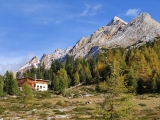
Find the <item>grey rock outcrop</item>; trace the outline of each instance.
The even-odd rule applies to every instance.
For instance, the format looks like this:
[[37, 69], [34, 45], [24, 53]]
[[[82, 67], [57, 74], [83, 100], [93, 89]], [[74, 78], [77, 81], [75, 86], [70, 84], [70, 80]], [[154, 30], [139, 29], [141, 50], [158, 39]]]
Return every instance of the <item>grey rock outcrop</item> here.
[[140, 15], [135, 18], [129, 23], [128, 24], [124, 21], [117, 17], [114, 17], [110, 23], [100, 28], [96, 31], [90, 36], [86, 38], [84, 38], [84, 37], [80, 39], [70, 52], [69, 54], [75, 56], [75, 58], [80, 57], [86, 57], [91, 54], [92, 55], [94, 55], [98, 53], [99, 52], [95, 52], [93, 49], [97, 48], [96, 51], [101, 48], [103, 47], [106, 48], [123, 47], [127, 47], [132, 45], [136, 43], [140, 40], [144, 42], [148, 41], [152, 41], [157, 35], [158, 34], [160, 34], [160, 24], [151, 18], [151, 16], [147, 13], [141, 13]]
[[126, 22], [117, 17], [114, 17], [111, 21], [110, 23], [105, 26], [102, 27], [97, 30], [90, 36], [86, 38], [82, 37], [73, 48], [69, 53], [71, 55], [75, 56], [75, 58], [80, 57], [84, 57], [88, 56], [88, 54], [91, 49], [92, 48], [92, 54], [93, 52], [93, 48], [91, 47], [99, 46], [100, 47], [99, 45], [105, 41], [106, 39], [110, 39], [115, 33], [121, 29], [121, 27], [127, 24]]
[[46, 68], [50, 68], [52, 61], [57, 60], [64, 61], [68, 53], [72, 48], [73, 47], [70, 47], [65, 50], [58, 49], [53, 52], [54, 53], [48, 54], [44, 54], [42, 57], [40, 61], [40, 65], [44, 64]]

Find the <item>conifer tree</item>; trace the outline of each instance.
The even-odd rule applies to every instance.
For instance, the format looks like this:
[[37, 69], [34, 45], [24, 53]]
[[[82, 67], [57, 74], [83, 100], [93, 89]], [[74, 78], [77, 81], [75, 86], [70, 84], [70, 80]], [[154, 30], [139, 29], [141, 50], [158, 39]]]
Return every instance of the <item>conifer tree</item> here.
[[25, 73], [24, 71], [23, 76], [24, 77], [28, 77], [29, 76], [26, 71]]
[[137, 81], [136, 72], [135, 74], [133, 67], [132, 69], [132, 65], [131, 68], [129, 70], [129, 72], [128, 72], [126, 77], [125, 80], [126, 81], [128, 86], [129, 86], [129, 92], [136, 93], [138, 85], [137, 86]]
[[21, 77], [21, 72], [17, 72], [16, 75], [16, 79], [22, 78]]
[[98, 62], [98, 61], [102, 63], [105, 63], [106, 62], [106, 58], [105, 57], [103, 52], [102, 54], [101, 50], [96, 57], [96, 61]]
[[14, 79], [13, 74], [11, 71], [9, 74], [9, 78], [8, 82], [7, 86], [8, 84], [8, 94], [12, 95], [16, 95], [20, 92], [19, 91], [18, 85], [16, 80]]
[[113, 53], [111, 49], [109, 49], [107, 53], [107, 62], [110, 63], [113, 61], [114, 57]]
[[74, 75], [74, 85], [78, 85], [80, 81], [78, 72], [77, 71]]
[[95, 57], [94, 59], [92, 56], [89, 56], [87, 60], [87, 61], [89, 65], [92, 77], [95, 77], [94, 70], [96, 63]]
[[66, 89], [68, 88], [68, 79], [69, 81], [67, 73], [65, 69], [61, 68], [57, 73], [57, 76], [59, 80], [59, 87], [60, 93], [63, 93], [65, 90]]
[[3, 92], [4, 82], [1, 76], [0, 77], [0, 98], [3, 94]]
[[103, 119], [116, 120], [116, 119], [125, 120], [133, 119], [132, 116], [132, 106], [133, 108], [132, 100], [130, 95], [126, 94], [128, 91], [125, 85], [123, 77], [121, 75], [121, 70], [117, 61], [114, 61], [111, 67], [112, 72], [110, 78], [106, 83], [107, 83], [106, 88], [106, 97], [102, 105], [102, 108], [98, 108], [96, 112], [100, 115], [103, 115]]
[[150, 88], [152, 93], [156, 92], [157, 88], [156, 80], [153, 78], [151, 81]]
[[86, 81], [86, 74], [84, 69], [86, 68], [81, 68], [79, 72], [80, 81], [81, 83], [85, 83]]
[[34, 100], [34, 98], [33, 93], [31, 87], [28, 85], [29, 84], [25, 82], [22, 87], [21, 98], [24, 104], [25, 109], [26, 108], [28, 104], [33, 104]]
[[88, 84], [90, 84], [92, 80], [92, 77], [91, 72], [88, 65], [85, 67], [85, 73], [86, 79], [85, 83]]
[[9, 75], [9, 71], [6, 71], [5, 75], [4, 76], [4, 90], [7, 94], [8, 93], [9, 87], [9, 78], [10, 80]]
[[59, 92], [60, 87], [59, 86], [60, 82], [57, 75], [56, 77], [55, 75], [53, 82], [53, 89], [56, 93], [60, 93]]

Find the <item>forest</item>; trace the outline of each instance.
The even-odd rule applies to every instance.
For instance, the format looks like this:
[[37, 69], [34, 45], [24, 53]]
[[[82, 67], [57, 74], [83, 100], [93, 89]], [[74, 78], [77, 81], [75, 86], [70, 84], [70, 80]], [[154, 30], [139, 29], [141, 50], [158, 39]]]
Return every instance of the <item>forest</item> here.
[[[100, 92], [106, 92], [105, 87], [110, 79], [114, 71], [113, 66], [114, 63], [117, 63], [116, 69], [119, 70], [119, 74], [116, 76], [122, 78], [125, 85], [129, 90], [129, 92], [138, 94], [149, 93], [160, 92], [160, 37], [156, 37], [154, 42], [148, 42], [139, 47], [135, 47], [131, 46], [127, 48], [114, 48], [110, 49], [102, 48], [98, 54], [95, 58], [91, 56], [87, 57], [86, 59], [82, 58], [78, 58], [76, 59], [72, 56], [68, 56], [64, 62], [60, 62], [59, 60], [52, 61], [50, 69], [46, 69], [44, 64], [37, 69], [33, 67], [29, 70], [25, 71], [22, 75], [19, 73], [16, 74], [16, 79], [23, 77], [30, 77], [34, 78], [36, 73], [37, 79], [43, 79], [52, 81], [49, 87], [51, 91], [52, 90], [57, 94], [63, 93], [66, 89], [79, 84], [88, 85], [96, 84], [96, 90]], [[4, 92], [10, 94], [14, 94], [18, 91], [17, 88], [18, 87], [13, 76], [13, 73], [7, 71], [5, 75], [0, 77], [0, 96]]]

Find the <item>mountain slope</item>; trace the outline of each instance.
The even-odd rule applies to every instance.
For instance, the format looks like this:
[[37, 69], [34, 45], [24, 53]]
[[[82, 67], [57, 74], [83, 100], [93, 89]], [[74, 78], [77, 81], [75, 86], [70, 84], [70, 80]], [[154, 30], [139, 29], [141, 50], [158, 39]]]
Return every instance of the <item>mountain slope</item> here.
[[127, 47], [132, 45], [136, 43], [140, 40], [145, 41], [153, 40], [157, 35], [158, 34], [160, 34], [160, 24], [151, 18], [149, 14], [147, 13], [141, 13], [139, 16], [134, 19], [129, 23], [128, 24], [119, 18], [118, 17], [114, 17], [114, 19], [107, 25], [102, 27], [96, 31], [90, 36], [86, 38], [81, 38], [79, 41], [73, 48], [70, 52], [70, 55], [72, 55], [76, 57], [76, 58], [82, 56], [80, 57], [85, 57], [89, 54], [87, 53], [93, 53], [93, 48], [94, 50], [96, 45], [97, 47], [97, 49], [96, 50], [102, 47], [108, 48], [119, 47]]
[[[52, 61], [57, 59], [63, 61], [66, 57], [67, 55], [71, 55], [75, 57], [75, 58], [82, 57], [86, 57], [89, 55], [95, 56], [99, 51], [102, 47], [107, 48], [122, 47], [126, 47], [134, 45], [132, 44], [137, 44], [140, 39], [144, 43], [140, 43], [143, 44], [147, 41], [152, 41], [157, 35], [158, 33], [160, 36], [160, 23], [157, 22], [153, 19], [151, 17], [148, 13], [141, 13], [141, 14], [128, 23], [117, 17], [115, 17], [106, 25], [102, 27], [95, 31], [92, 35], [85, 38], [83, 37], [79, 40], [73, 48], [69, 48], [65, 50], [61, 50], [59, 49], [55, 50], [52, 54], [44, 54], [40, 61], [37, 60], [37, 63], [33, 62], [33, 66], [35, 64], [37, 68], [40, 65], [44, 64], [49, 69]], [[32, 66], [32, 62], [30, 62], [26, 64], [21, 68], [17, 71], [22, 71], [28, 69]]]

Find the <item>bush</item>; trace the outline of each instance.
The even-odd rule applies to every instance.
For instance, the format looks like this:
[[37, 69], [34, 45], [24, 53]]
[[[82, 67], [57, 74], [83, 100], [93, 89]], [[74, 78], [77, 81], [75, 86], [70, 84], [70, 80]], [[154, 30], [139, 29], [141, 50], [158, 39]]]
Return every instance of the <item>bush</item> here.
[[60, 101], [59, 101], [55, 104], [61, 106], [64, 104]]

